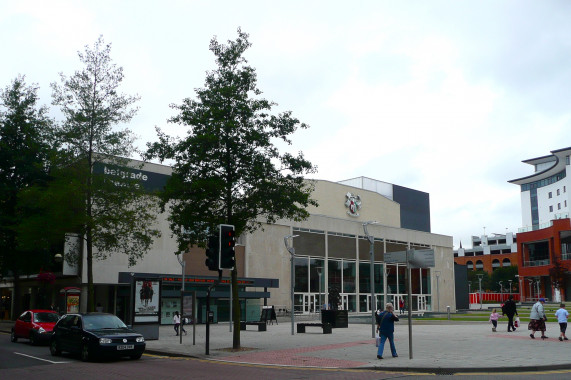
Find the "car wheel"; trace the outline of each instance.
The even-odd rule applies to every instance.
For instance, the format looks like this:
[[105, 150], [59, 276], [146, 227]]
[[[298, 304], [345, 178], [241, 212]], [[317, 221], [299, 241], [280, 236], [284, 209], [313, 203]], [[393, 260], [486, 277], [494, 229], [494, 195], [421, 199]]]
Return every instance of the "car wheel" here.
[[18, 339], [15, 333], [14, 329], [12, 329], [11, 332], [11, 342], [17, 342]]
[[36, 345], [38, 344], [38, 340], [36, 334], [34, 332], [30, 332], [29, 340], [31, 345]]
[[56, 340], [54, 339], [53, 339], [50, 344], [50, 352], [52, 356], [58, 356], [61, 354], [61, 350]]
[[132, 355], [129, 357], [133, 360], [137, 360], [141, 358], [142, 354], [143, 353], [139, 353], [139, 354]]
[[81, 352], [81, 360], [86, 362], [91, 360], [91, 355], [88, 344], [84, 344], [82, 347]]

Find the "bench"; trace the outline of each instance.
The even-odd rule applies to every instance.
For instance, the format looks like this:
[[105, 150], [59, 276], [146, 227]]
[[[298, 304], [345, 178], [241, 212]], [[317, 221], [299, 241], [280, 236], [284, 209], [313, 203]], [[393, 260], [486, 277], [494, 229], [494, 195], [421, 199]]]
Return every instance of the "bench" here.
[[306, 327], [321, 327], [323, 331], [323, 334], [330, 334], [332, 333], [332, 329], [331, 324], [327, 323], [297, 323], [297, 333], [305, 333]]
[[246, 326], [249, 325], [253, 325], [258, 326], [258, 331], [267, 331], [267, 326], [265, 322], [253, 321], [241, 321], [240, 324], [240, 330], [246, 330]]

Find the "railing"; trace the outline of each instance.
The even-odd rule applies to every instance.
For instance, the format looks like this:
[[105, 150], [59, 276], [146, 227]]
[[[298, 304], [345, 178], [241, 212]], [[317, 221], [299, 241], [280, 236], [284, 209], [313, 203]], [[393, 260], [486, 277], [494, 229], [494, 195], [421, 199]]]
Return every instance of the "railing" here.
[[549, 259], [545, 259], [545, 260], [524, 261], [524, 266], [526, 267], [543, 266], [550, 265], [550, 261]]
[[518, 228], [518, 232], [523, 233], [521, 232], [526, 232], [538, 230], [550, 227], [553, 225], [553, 222], [551, 221], [537, 225], [521, 227], [522, 228]]

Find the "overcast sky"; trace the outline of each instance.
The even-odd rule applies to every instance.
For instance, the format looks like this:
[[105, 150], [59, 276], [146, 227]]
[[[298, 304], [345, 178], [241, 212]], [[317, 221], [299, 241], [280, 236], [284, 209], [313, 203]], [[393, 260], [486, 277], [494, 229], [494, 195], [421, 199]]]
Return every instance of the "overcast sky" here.
[[140, 137], [138, 145], [156, 140], [155, 125], [174, 135], [184, 135], [187, 131], [166, 121], [175, 114], [168, 104], [180, 104], [184, 98], [194, 97], [194, 89], [204, 86], [205, 72], [216, 67], [208, 46], [212, 36], [223, 42], [237, 37], [237, 27], [250, 34], [251, 47], [245, 56], [257, 72], [259, 85], [264, 97], [279, 104], [275, 112], [289, 110], [311, 128], [294, 134], [292, 151], [302, 151], [319, 170], [315, 178], [335, 181], [364, 176], [430, 193], [432, 233], [454, 236], [454, 246], [470, 247], [470, 235], [512, 232], [521, 227], [520, 188], [506, 181], [532, 174], [532, 167], [520, 161], [549, 154], [553, 150], [571, 146], [571, 29], [569, 1], [263, 1], [105, 1], [0, 1], [0, 87], [5, 88], [19, 74], [25, 75], [27, 83], [40, 85], [41, 104], [51, 104], [50, 84], [59, 80], [58, 72], [69, 76], [82, 67], [76, 53], [95, 42], [99, 35], [112, 44], [111, 58], [125, 70], [124, 93], [141, 95], [138, 114], [129, 126]]

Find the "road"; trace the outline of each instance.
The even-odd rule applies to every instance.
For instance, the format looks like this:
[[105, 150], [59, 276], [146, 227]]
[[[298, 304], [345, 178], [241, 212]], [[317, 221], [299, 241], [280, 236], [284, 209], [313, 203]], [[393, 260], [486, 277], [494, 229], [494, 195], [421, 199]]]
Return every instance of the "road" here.
[[[83, 380], [148, 379], [206, 379], [259, 380], [266, 379], [279, 380], [308, 379], [324, 379], [331, 380], [344, 379], [357, 380], [380, 379], [434, 379], [434, 375], [423, 374], [352, 369], [345, 370], [317, 368], [302, 368], [243, 364], [188, 358], [159, 356], [146, 354], [138, 361], [124, 359], [100, 362], [83, 363], [78, 357], [66, 354], [56, 357], [50, 355], [48, 346], [32, 346], [25, 339], [15, 343], [10, 342], [9, 335], [0, 333], [0, 379], [5, 380], [20, 380], [36, 378], [44, 380], [68, 378], [79, 378]], [[483, 379], [488, 378], [513, 380], [517, 379], [534, 380], [539, 376], [543, 379], [552, 379], [571, 378], [571, 370], [527, 373], [490, 373], [461, 375], [465, 379]]]

